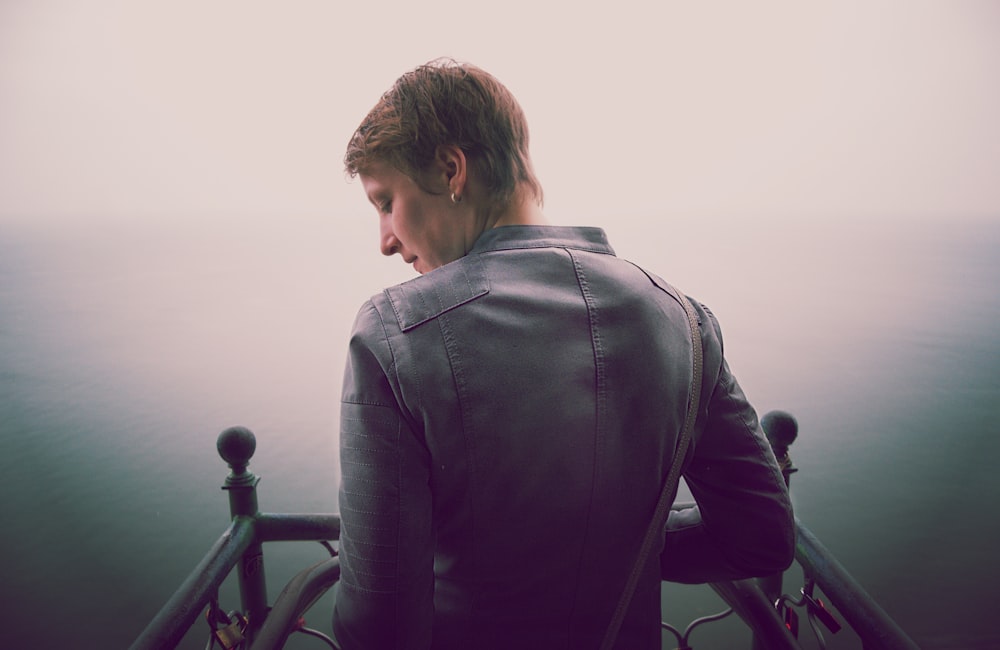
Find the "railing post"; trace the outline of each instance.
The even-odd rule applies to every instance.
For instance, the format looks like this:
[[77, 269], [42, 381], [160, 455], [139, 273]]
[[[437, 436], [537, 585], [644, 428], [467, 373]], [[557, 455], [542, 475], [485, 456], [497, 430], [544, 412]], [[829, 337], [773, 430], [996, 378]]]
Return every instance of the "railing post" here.
[[[791, 414], [784, 411], [775, 410], [767, 413], [761, 419], [761, 426], [764, 431], [779, 464], [786, 486], [790, 488], [790, 475], [798, 470], [793, 465], [788, 452], [790, 445], [796, 440], [798, 429], [797, 421]], [[769, 602], [774, 604], [782, 594], [783, 586], [782, 582], [783, 574], [778, 573], [773, 575], [759, 578], [758, 583]], [[766, 650], [765, 644], [755, 635], [752, 646], [753, 650]]]
[[[255, 436], [249, 429], [242, 427], [230, 427], [219, 434], [216, 449], [232, 470], [221, 489], [228, 490], [231, 516], [235, 518], [241, 516], [253, 519], [259, 514], [256, 487], [260, 479], [246, 468], [255, 451], [256, 443]], [[248, 619], [248, 625], [245, 635], [251, 641], [266, 617], [268, 608], [262, 546], [256, 534], [254, 540], [243, 554], [238, 573], [242, 607]]]
[[798, 427], [797, 420], [788, 412], [777, 410], [773, 410], [764, 415], [761, 420], [761, 425], [776, 457], [787, 487], [790, 483], [790, 475], [798, 470], [793, 465], [789, 455], [789, 447], [797, 439]]

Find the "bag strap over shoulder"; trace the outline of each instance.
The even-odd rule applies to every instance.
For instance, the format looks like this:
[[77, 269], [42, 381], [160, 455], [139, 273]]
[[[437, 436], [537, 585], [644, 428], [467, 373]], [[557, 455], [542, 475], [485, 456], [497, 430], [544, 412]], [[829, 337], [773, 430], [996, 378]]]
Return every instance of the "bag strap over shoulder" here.
[[698, 412], [703, 372], [703, 352], [698, 317], [689, 299], [682, 293], [676, 292], [687, 315], [691, 331], [693, 372], [691, 381], [690, 398], [685, 419], [670, 470], [665, 481], [651, 521], [644, 537], [638, 554], [600, 648], [604, 650], [609, 650], [613, 647], [633, 595], [646, 564], [653, 546], [664, 526], [677, 491], [683, 462], [690, 444], [691, 435]]

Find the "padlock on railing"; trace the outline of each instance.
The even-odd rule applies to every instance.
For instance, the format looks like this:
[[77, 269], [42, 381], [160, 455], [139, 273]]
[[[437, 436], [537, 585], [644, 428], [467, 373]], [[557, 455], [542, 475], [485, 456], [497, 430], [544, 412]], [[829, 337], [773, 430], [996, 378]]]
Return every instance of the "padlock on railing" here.
[[206, 620], [210, 629], [210, 638], [208, 647], [213, 648], [217, 642], [225, 650], [238, 650], [245, 640], [245, 633], [248, 622], [244, 615], [234, 610], [226, 615], [219, 606], [217, 599], [213, 598], [205, 614]]
[[239, 647], [245, 639], [245, 632], [247, 625], [247, 619], [241, 614], [237, 612], [232, 612], [229, 616], [230, 623], [223, 627], [215, 629], [212, 633], [214, 641], [218, 642], [224, 650], [233, 650]]

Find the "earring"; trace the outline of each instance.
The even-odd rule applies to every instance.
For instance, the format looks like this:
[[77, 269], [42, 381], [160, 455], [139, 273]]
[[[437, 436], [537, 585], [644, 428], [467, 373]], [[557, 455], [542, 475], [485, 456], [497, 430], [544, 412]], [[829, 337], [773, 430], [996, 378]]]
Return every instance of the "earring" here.
[[454, 204], [458, 204], [462, 202], [463, 198], [459, 195], [458, 195], [454, 192], [452, 192], [450, 197], [452, 201]]

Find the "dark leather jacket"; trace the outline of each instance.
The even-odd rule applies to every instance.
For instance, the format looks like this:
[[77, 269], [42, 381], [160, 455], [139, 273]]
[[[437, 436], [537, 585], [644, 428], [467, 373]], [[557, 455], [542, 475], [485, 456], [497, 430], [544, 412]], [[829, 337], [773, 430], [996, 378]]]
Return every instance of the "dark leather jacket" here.
[[[467, 256], [374, 297], [359, 312], [351, 341], [341, 409], [341, 578], [335, 603], [334, 630], [343, 648], [596, 648], [601, 641], [655, 506], [686, 413], [693, 359], [688, 321], [673, 289], [654, 275], [616, 257], [600, 229], [518, 226], [487, 230]], [[711, 313], [697, 303], [705, 360], [701, 408], [684, 477], [700, 507], [670, 516], [662, 566], [651, 560], [618, 637], [620, 648], [660, 648], [660, 579], [698, 582], [765, 574], [786, 569], [793, 555], [793, 522], [787, 492], [758, 420], [724, 361], [719, 327]]]

